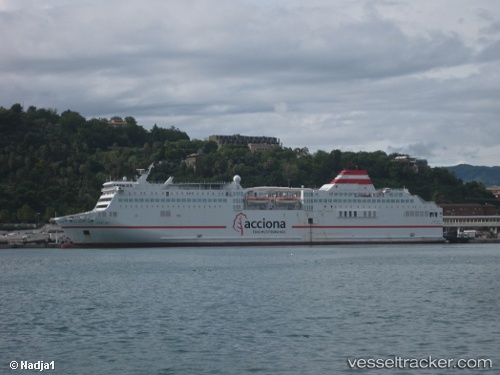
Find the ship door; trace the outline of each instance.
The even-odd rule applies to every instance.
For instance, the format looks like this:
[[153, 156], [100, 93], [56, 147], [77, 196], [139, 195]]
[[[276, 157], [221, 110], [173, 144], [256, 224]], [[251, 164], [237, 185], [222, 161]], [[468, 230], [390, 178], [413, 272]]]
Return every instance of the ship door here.
[[308, 221], [309, 229], [309, 238], [308, 240], [311, 244], [313, 241], [313, 226], [314, 222], [313, 218], [308, 218], [307, 223]]

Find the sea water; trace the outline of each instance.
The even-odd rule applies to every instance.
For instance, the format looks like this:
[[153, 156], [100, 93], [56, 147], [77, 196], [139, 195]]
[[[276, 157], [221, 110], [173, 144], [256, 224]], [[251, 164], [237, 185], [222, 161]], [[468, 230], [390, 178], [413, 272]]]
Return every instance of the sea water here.
[[[291, 247], [104, 249], [0, 249], [0, 374], [30, 373], [43, 371], [50, 374], [340, 374], [453, 374], [500, 374], [500, 244], [461, 244], [457, 245], [422, 245]], [[470, 367], [458, 371], [457, 365]]]

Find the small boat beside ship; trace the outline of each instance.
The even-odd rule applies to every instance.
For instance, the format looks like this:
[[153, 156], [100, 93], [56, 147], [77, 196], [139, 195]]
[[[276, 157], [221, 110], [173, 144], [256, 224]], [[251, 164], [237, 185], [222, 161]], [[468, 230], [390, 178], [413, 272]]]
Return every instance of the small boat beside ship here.
[[153, 166], [141, 171], [137, 181], [120, 180], [104, 182], [101, 195], [92, 211], [55, 218], [57, 223], [76, 246], [105, 247], [189, 246], [292, 245], [308, 245], [354, 243], [420, 243], [443, 242], [443, 218], [442, 209], [434, 203], [425, 201], [403, 189], [376, 189], [365, 170], [342, 170], [335, 179], [319, 188], [263, 186], [242, 188], [240, 176], [234, 176], [233, 181], [228, 183], [174, 183], [172, 176], [166, 182], [154, 183], [147, 180]]

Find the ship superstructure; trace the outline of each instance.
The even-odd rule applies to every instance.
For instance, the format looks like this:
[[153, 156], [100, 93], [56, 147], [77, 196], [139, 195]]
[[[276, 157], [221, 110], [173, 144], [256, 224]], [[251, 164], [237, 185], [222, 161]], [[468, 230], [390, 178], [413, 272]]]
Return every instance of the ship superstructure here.
[[137, 181], [120, 180], [103, 183], [102, 193], [94, 209], [88, 212], [56, 218], [57, 222], [76, 246], [109, 246], [113, 247], [243, 245], [327, 244], [344, 243], [412, 243], [444, 241], [442, 227], [442, 209], [432, 202], [427, 202], [403, 189], [375, 189], [366, 171], [360, 170], [344, 170], [333, 180], [319, 189], [267, 186], [244, 188], [240, 185], [241, 178], [235, 175], [231, 183], [175, 183], [171, 177], [163, 183], [152, 183], [147, 181], [152, 168], [141, 170]]

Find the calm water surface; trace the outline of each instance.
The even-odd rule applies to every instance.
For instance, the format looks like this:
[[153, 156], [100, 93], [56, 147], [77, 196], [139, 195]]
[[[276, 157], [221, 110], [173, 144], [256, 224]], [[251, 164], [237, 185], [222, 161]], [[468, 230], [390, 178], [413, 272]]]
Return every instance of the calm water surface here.
[[[500, 374], [500, 245], [468, 245], [357, 246], [266, 248], [206, 248], [109, 250], [93, 249], [0, 249], [0, 374], [38, 373], [34, 371], [9, 370], [10, 361], [54, 361], [56, 370], [43, 373], [72, 374], [364, 374]], [[409, 359], [435, 358], [454, 359], [491, 359], [493, 368], [468, 370], [446, 369], [350, 369], [347, 359], [388, 359], [396, 356]]]

